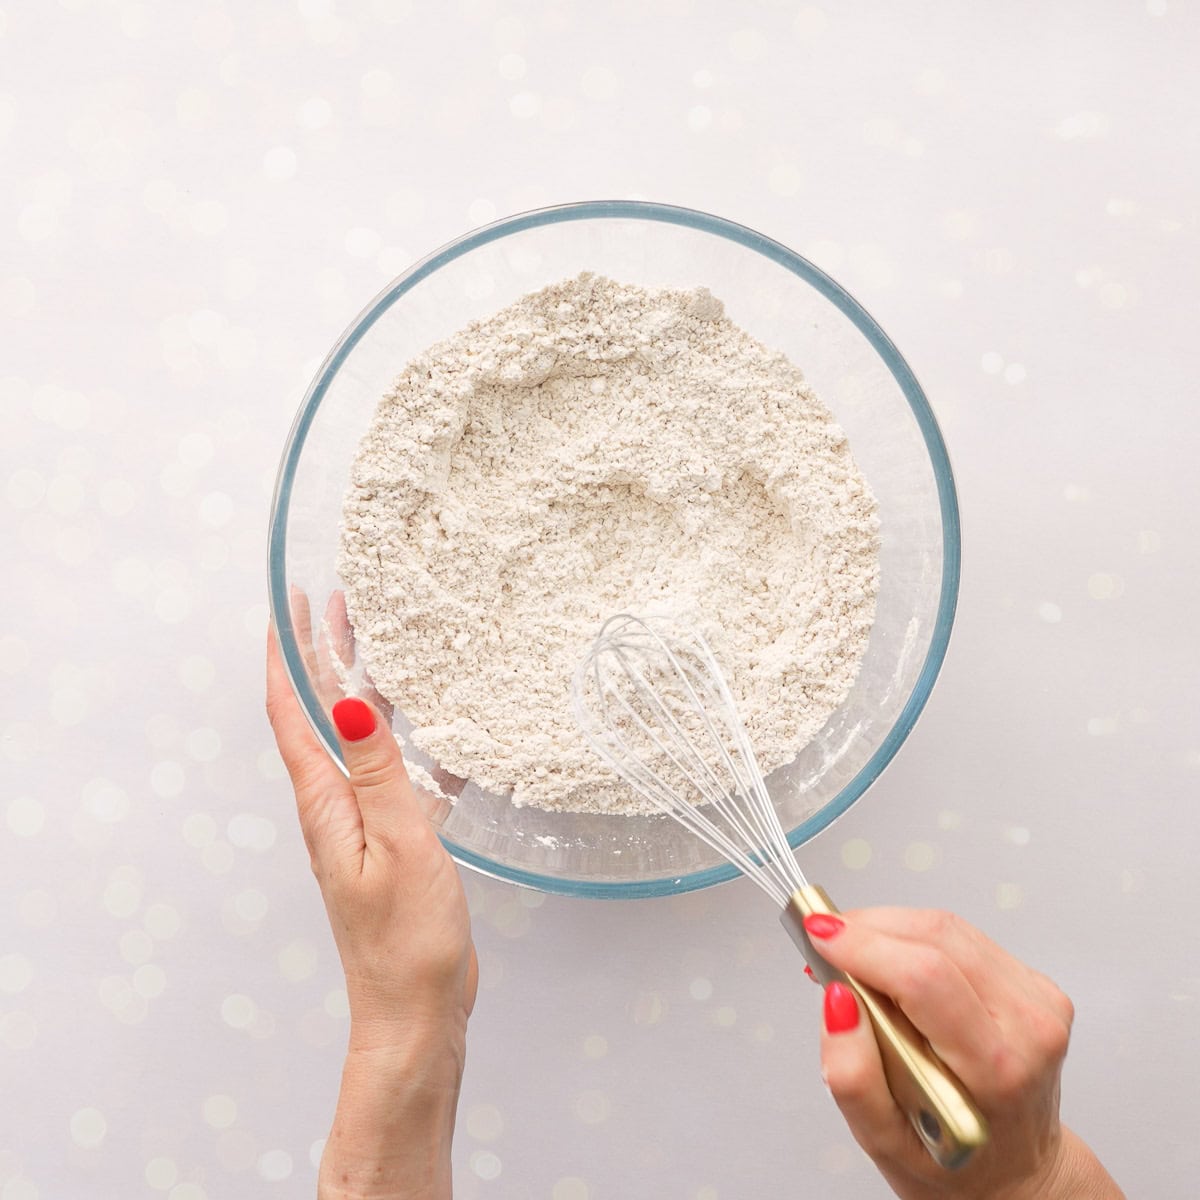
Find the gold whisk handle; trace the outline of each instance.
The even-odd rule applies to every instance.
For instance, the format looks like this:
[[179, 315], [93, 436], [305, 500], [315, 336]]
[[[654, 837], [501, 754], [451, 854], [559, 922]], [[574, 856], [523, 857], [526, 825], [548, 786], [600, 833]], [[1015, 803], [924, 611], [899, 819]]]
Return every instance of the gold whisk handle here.
[[835, 914], [839, 911], [821, 887], [807, 884], [793, 892], [780, 920], [802, 953], [816, 978], [824, 985], [838, 980], [851, 989], [872, 1022], [890, 1091], [934, 1160], [947, 1169], [960, 1168], [988, 1139], [987, 1123], [963, 1085], [933, 1051], [929, 1044], [892, 1000], [829, 965], [820, 955], [804, 928], [804, 918], [815, 913]]

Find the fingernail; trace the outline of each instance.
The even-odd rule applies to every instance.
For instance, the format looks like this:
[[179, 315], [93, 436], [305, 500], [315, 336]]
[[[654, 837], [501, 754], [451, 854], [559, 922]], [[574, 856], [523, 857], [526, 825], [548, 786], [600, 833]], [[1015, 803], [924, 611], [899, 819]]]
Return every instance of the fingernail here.
[[830, 914], [820, 913], [814, 913], [804, 918], [803, 922], [805, 929], [810, 936], [822, 939], [831, 938], [844, 928], [844, 922], [838, 917]]
[[806, 976], [812, 981], [816, 982], [816, 977], [811, 967], [806, 963], [803, 969]]
[[824, 999], [824, 1022], [827, 1031], [832, 1034], [848, 1032], [858, 1025], [859, 1013], [857, 1001], [852, 991], [841, 982], [833, 982], [826, 988]]
[[332, 707], [332, 717], [339, 733], [346, 741], [355, 742], [363, 739], [373, 733], [376, 727], [375, 715], [367, 703], [357, 697], [349, 697], [338, 701]]

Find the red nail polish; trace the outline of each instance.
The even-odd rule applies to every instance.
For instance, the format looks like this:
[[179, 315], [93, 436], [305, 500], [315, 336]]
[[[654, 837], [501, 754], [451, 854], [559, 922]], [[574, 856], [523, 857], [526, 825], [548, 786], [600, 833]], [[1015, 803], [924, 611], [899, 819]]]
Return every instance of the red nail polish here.
[[351, 697], [340, 700], [333, 705], [332, 716], [339, 733], [345, 741], [355, 742], [363, 739], [373, 733], [376, 727], [376, 721], [374, 713], [369, 705], [359, 698]]
[[820, 913], [814, 913], [804, 918], [804, 928], [810, 936], [821, 939], [828, 939], [840, 932], [844, 927], [844, 922], [838, 917], [830, 914]]
[[824, 999], [824, 1022], [827, 1031], [832, 1034], [847, 1032], [857, 1027], [859, 1017], [858, 1004], [853, 992], [841, 982], [833, 982], [826, 988]]
[[810, 965], [805, 964], [803, 969], [806, 976], [811, 980], [815, 981], [816, 977]]

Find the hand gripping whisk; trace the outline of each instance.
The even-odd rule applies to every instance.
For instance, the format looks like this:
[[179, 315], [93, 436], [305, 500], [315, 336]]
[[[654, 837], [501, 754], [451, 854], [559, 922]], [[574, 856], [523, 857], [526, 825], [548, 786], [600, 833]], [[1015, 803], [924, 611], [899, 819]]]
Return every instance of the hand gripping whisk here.
[[822, 888], [808, 883], [796, 862], [767, 790], [734, 700], [709, 645], [701, 635], [668, 619], [621, 614], [608, 620], [576, 671], [572, 688], [574, 714], [587, 743], [633, 789], [724, 856], [782, 907], [781, 921], [822, 985], [838, 980], [851, 989], [872, 1023], [890, 1090], [935, 1161], [948, 1168], [960, 1167], [987, 1139], [987, 1125], [964, 1088], [892, 1000], [830, 966], [815, 949], [802, 924], [806, 915], [838, 911]]

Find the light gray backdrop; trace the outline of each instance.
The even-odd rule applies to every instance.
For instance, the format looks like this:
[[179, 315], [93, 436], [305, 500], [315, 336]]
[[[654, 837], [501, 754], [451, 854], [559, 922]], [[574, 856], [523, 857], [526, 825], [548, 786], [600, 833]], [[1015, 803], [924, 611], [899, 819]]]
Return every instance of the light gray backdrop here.
[[[0, 259], [3, 584], [0, 840], [0, 1198], [158, 1197], [179, 1200], [308, 1195], [332, 1107], [346, 1022], [343, 983], [261, 708], [265, 527], [276, 459], [312, 368], [363, 303], [414, 258], [494, 216], [556, 201], [634, 196], [700, 207], [759, 228], [815, 259], [872, 310], [914, 366], [942, 422], [960, 483], [965, 543], [960, 617], [942, 679], [916, 732], [874, 790], [803, 855], [806, 868], [844, 902], [952, 907], [1059, 980], [1079, 1005], [1063, 1108], [1135, 1195], [1191, 1196], [1196, 1175], [1198, 831], [1197, 420], [1197, 9], [1178, 0], [994, 5], [725, 3], [696, 0], [215, 3], [11, 0], [0, 15]], [[885, 1196], [822, 1089], [816, 1065], [819, 998], [761, 896], [745, 883], [672, 900], [618, 904], [547, 898], [468, 876], [482, 980], [456, 1141], [457, 1196], [545, 1200]]]

